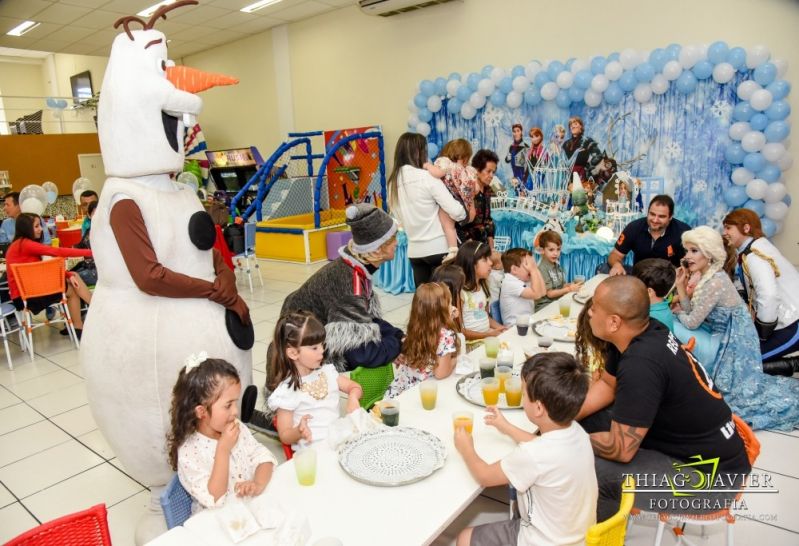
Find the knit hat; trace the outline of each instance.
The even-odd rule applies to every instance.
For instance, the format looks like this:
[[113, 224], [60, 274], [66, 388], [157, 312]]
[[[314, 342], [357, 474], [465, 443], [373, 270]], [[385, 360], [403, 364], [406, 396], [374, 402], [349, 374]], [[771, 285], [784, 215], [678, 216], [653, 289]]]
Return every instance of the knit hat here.
[[371, 204], [359, 203], [346, 207], [346, 222], [351, 228], [353, 239], [352, 250], [360, 254], [372, 252], [376, 250], [393, 236], [397, 231], [398, 227], [396, 222], [385, 212]]

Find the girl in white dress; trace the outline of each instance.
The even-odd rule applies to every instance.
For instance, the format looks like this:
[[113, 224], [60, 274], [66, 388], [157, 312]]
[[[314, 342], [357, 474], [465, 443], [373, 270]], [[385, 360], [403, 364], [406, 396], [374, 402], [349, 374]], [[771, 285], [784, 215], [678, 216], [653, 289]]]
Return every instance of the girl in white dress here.
[[339, 398], [341, 392], [348, 394], [347, 414], [359, 409], [362, 389], [359, 384], [338, 373], [333, 364], [323, 364], [325, 328], [313, 314], [303, 311], [287, 313], [278, 320], [274, 335], [274, 349], [269, 369], [275, 372], [267, 378], [268, 387], [272, 392], [267, 401], [269, 409], [276, 412], [277, 428], [281, 442], [297, 450], [299, 446], [322, 440], [327, 437], [328, 426], [339, 417]]
[[277, 462], [269, 450], [257, 441], [247, 427], [238, 420], [238, 402], [241, 391], [239, 375], [231, 364], [221, 359], [209, 359], [204, 352], [188, 358], [173, 389], [171, 409], [171, 431], [168, 438], [169, 464], [177, 471], [181, 484], [193, 498], [192, 512], [205, 508], [222, 506], [230, 495], [245, 497], [261, 495], [271, 477], [273, 469]]

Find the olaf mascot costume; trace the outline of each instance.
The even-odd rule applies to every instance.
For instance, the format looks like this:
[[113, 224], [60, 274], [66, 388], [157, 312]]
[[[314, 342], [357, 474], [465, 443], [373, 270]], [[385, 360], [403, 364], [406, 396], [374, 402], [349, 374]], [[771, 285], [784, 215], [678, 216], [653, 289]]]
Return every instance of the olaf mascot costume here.
[[[183, 0], [159, 9], [147, 22], [132, 16], [118, 20], [114, 27], [124, 26], [125, 32], [115, 37], [105, 74], [98, 111], [98, 132], [107, 177], [92, 224], [91, 243], [100, 276], [87, 318], [80, 353], [86, 376], [90, 407], [101, 432], [130, 475], [151, 490], [151, 505], [137, 527], [136, 542], [140, 544], [167, 530], [159, 502], [160, 493], [173, 474], [167, 462], [166, 439], [170, 426], [171, 391], [188, 355], [202, 351], [232, 363], [239, 372], [243, 388], [252, 383], [251, 354], [253, 332], [247, 307], [237, 293], [234, 274], [211, 249], [215, 238], [214, 225], [191, 187], [174, 182], [169, 175], [182, 170], [184, 128], [201, 109], [202, 100], [192, 93], [176, 88], [170, 80], [176, 67], [168, 60], [165, 35], [151, 27], [171, 9], [198, 3], [194, 0]], [[234, 79], [187, 69], [207, 79], [217, 77], [220, 83], [236, 83]], [[132, 22], [142, 25], [144, 30], [128, 29]]]

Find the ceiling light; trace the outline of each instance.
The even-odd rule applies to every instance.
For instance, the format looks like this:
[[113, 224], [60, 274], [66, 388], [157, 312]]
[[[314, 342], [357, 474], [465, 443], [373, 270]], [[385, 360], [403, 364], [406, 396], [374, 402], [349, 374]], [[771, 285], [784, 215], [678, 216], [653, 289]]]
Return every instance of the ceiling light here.
[[39, 26], [40, 24], [39, 22], [31, 21], [26, 21], [7, 32], [7, 35], [16, 36], [20, 36]]
[[169, 5], [175, 2], [177, 0], [164, 0], [145, 9], [137, 13], [138, 16], [146, 17], [150, 17], [153, 13], [161, 7]]
[[251, 13], [273, 4], [280, 2], [282, 0], [261, 0], [259, 1], [244, 7], [239, 10], [242, 12], [247, 13]]

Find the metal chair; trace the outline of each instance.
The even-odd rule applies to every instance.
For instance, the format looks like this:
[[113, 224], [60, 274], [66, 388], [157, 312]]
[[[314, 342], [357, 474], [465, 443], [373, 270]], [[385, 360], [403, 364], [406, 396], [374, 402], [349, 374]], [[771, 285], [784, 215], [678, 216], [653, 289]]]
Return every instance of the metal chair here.
[[[27, 346], [26, 341], [26, 337], [23, 332], [22, 323], [21, 319], [12, 303], [8, 302], [3, 302], [0, 306], [2, 317], [0, 317], [0, 335], [2, 335], [9, 370], [13, 370], [13, 366], [8, 341], [8, 334], [18, 332], [19, 336], [21, 350], [25, 351]], [[14, 316], [17, 321], [17, 326], [12, 327], [8, 321], [9, 316]]]
[[5, 546], [49, 546], [54, 545], [111, 546], [111, 540], [107, 520], [107, 512], [105, 504], [98, 504], [89, 509], [64, 516], [38, 526], [18, 536], [5, 544]]
[[628, 476], [622, 487], [622, 494], [619, 511], [608, 519], [593, 525], [586, 531], [585, 544], [588, 546], [623, 546], [627, 530], [627, 521], [633, 508], [635, 483], [631, 476]]
[[[252, 259], [262, 287], [264, 286], [259, 264], [255, 252], [256, 224], [251, 222], [244, 223], [244, 251], [234, 256], [234, 262], [237, 270], [240, 270], [246, 273], [251, 293], [253, 292], [252, 271], [250, 261]], [[242, 259], [245, 265], [243, 265]]]
[[175, 474], [170, 481], [160, 496], [160, 502], [168, 529], [182, 525], [191, 515], [192, 498], [184, 488], [180, 482], [177, 474]]
[[[27, 338], [27, 346], [31, 360], [34, 360], [34, 352], [32, 330], [52, 322], [64, 322], [70, 338], [79, 349], [79, 343], [66, 302], [66, 274], [65, 261], [62, 257], [36, 262], [11, 265], [14, 276], [24, 307], [21, 312]], [[61, 300], [51, 306], [61, 313], [62, 318], [33, 325], [33, 315], [27, 306], [28, 299], [45, 296], [60, 294]]]

